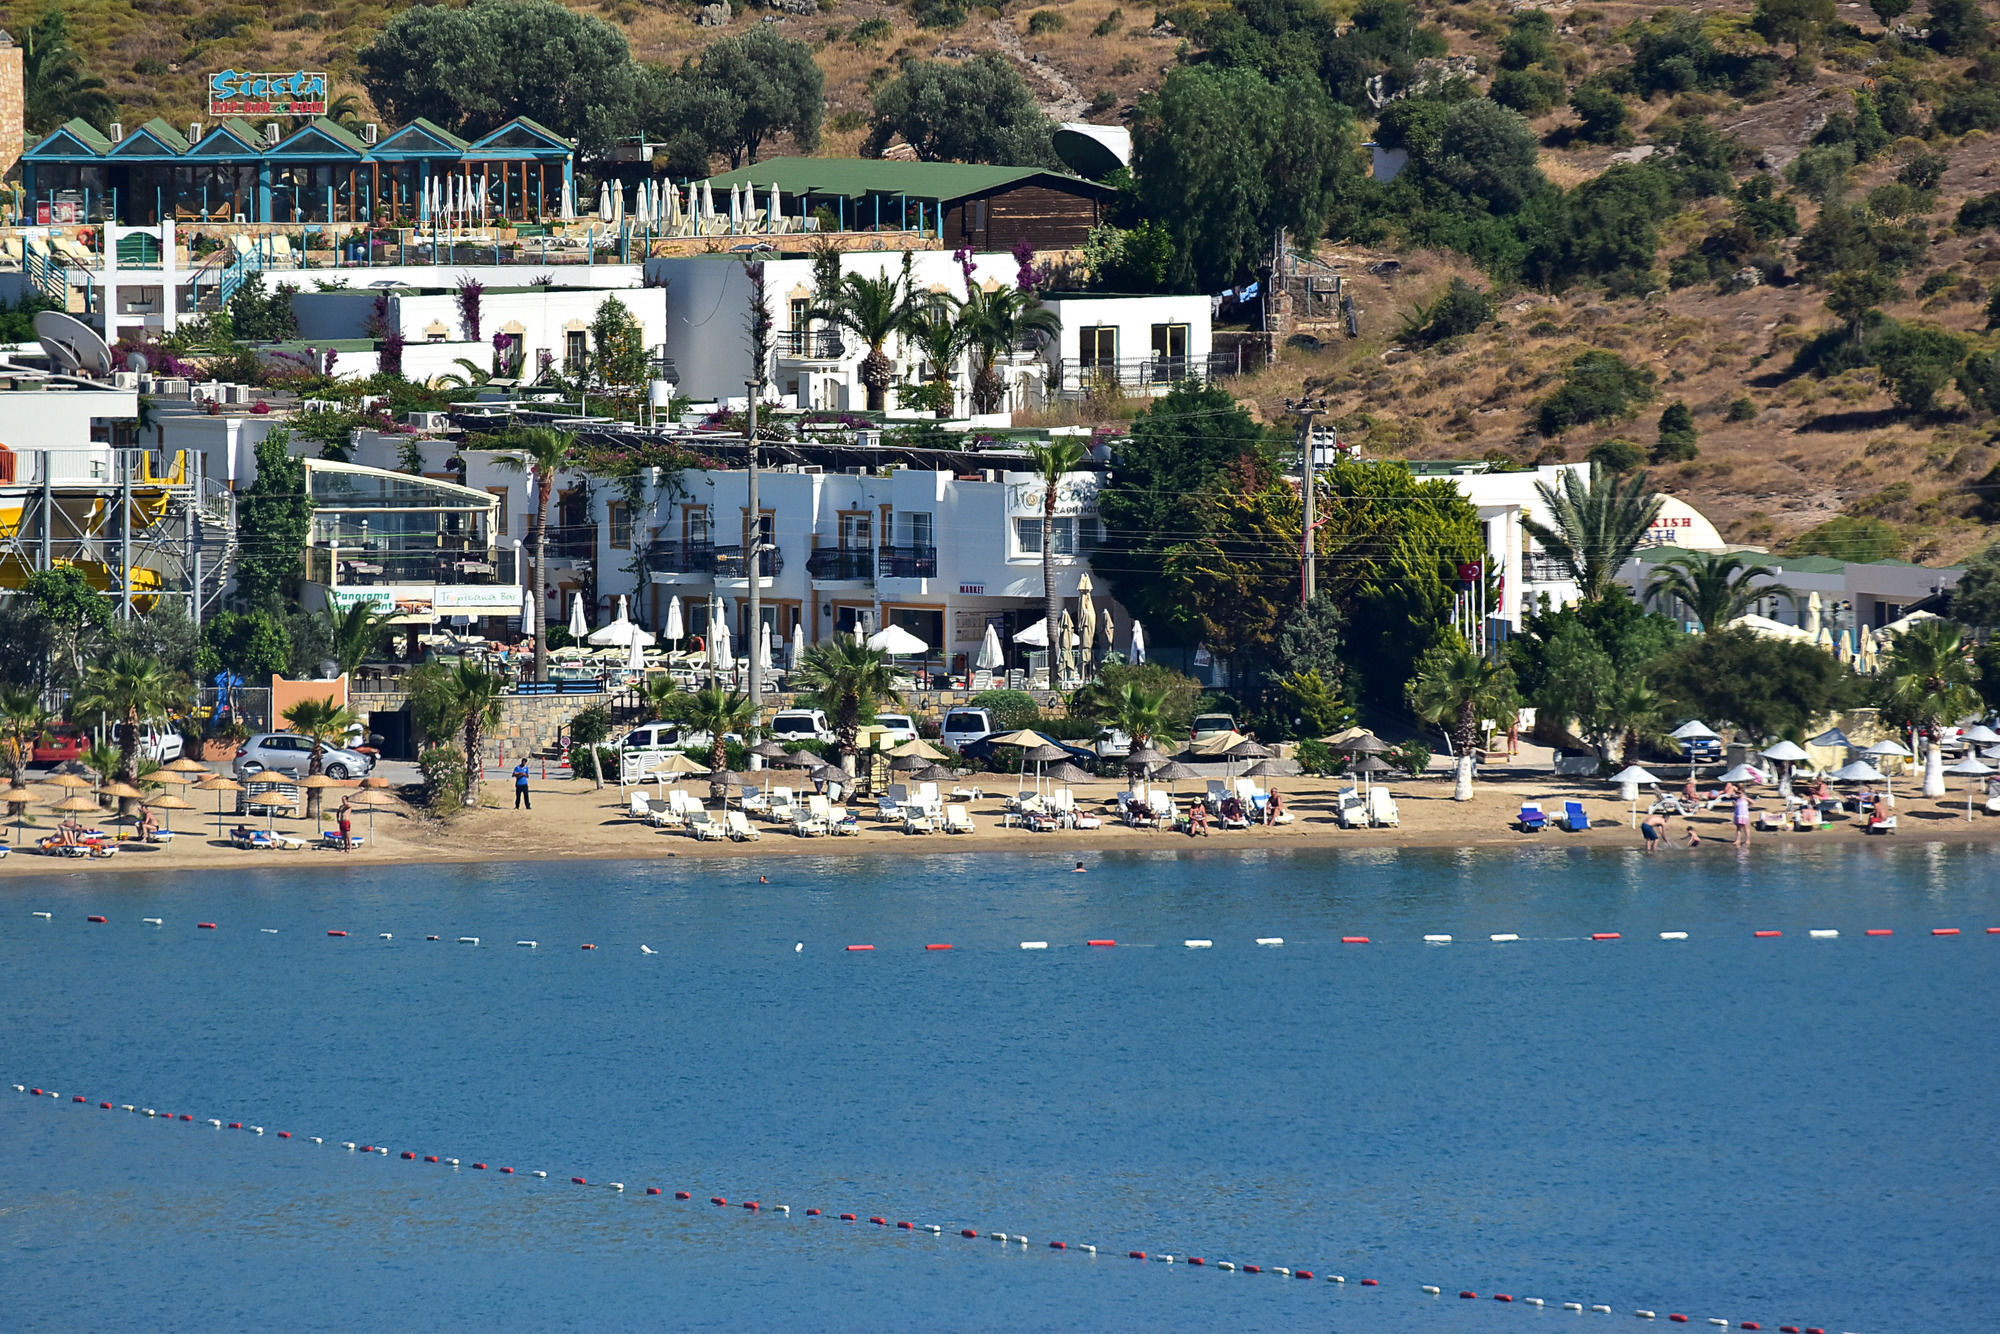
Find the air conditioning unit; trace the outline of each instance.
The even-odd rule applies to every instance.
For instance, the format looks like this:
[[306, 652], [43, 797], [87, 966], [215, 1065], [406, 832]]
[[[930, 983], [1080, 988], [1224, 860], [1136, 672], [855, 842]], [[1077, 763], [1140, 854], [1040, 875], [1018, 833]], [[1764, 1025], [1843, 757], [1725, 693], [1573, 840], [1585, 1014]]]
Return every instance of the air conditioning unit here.
[[362, 142], [375, 146], [379, 139], [379, 127], [377, 123], [371, 122], [363, 124], [361, 135]]
[[416, 411], [405, 414], [405, 423], [420, 430], [443, 430], [449, 426], [448, 414], [442, 412]]
[[866, 448], [880, 448], [882, 443], [882, 433], [879, 429], [871, 430], [864, 429], [856, 431], [856, 442], [859, 447]]
[[806, 464], [807, 465], [799, 465], [798, 471], [804, 475], [818, 476], [824, 474], [824, 470], [823, 466]]
[[850, 466], [841, 470], [847, 475], [861, 477], [869, 476], [872, 470], [866, 466]]
[[264, 141], [267, 146], [276, 146], [281, 140], [281, 127], [276, 123], [267, 123], [264, 128]]
[[114, 144], [122, 141], [124, 134], [122, 122], [112, 122], [108, 127], [108, 136]]
[[190, 144], [198, 143], [203, 133], [203, 125], [199, 122], [189, 123], [187, 138]]
[[301, 402], [301, 411], [305, 413], [338, 411], [339, 405], [336, 401], [312, 399], [306, 399]]

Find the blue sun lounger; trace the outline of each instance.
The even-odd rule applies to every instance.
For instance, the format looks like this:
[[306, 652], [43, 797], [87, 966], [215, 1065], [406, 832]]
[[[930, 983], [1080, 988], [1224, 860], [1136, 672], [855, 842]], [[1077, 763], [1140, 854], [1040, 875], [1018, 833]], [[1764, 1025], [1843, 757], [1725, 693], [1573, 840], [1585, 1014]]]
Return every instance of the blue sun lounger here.
[[1590, 828], [1590, 821], [1581, 803], [1577, 801], [1565, 801], [1564, 806], [1564, 825], [1571, 832], [1581, 832]]

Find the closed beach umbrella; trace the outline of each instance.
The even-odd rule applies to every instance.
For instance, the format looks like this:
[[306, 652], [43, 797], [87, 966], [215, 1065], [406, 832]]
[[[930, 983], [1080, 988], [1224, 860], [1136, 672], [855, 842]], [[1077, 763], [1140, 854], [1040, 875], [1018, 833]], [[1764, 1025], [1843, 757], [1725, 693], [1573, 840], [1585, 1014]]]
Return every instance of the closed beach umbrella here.
[[630, 640], [628, 653], [625, 663], [626, 669], [631, 672], [643, 673], [645, 668], [644, 646], [639, 637], [635, 636]]
[[1093, 657], [1093, 652], [1096, 636], [1096, 620], [1094, 603], [1091, 595], [1093, 586], [1090, 576], [1086, 573], [1080, 577], [1077, 619], [1080, 635], [1081, 660], [1080, 671], [1088, 673]]
[[676, 594], [669, 601], [663, 634], [666, 639], [677, 643], [685, 636], [685, 632], [681, 602]]
[[1051, 687], [1057, 685], [1058, 669], [1063, 677], [1071, 677], [1076, 673], [1072, 651], [1076, 642], [1074, 623], [1068, 610], [1064, 608], [1060, 617], [1055, 651], [1052, 656]]
[[588, 636], [588, 630], [583, 603], [580, 593], [574, 593], [571, 608], [567, 630], [572, 639], [576, 641], [582, 641]]
[[800, 668], [806, 647], [804, 638], [803, 619], [795, 622], [792, 633], [789, 666], [794, 672]]
[[771, 670], [774, 664], [772, 648], [772, 630], [769, 622], [764, 622], [760, 625], [758, 659], [758, 669], [767, 672]]
[[1803, 628], [1807, 635], [1817, 639], [1822, 628], [1823, 601], [1820, 593], [1816, 589], [1808, 596], [1806, 620]]
[[712, 640], [716, 662], [721, 669], [728, 670], [733, 676], [734, 660], [730, 633], [726, 621], [719, 618], [713, 624]]
[[1144, 664], [1146, 657], [1146, 647], [1142, 625], [1136, 619], [1132, 625], [1130, 641], [1130, 657], [1133, 664]]
[[1004, 662], [1004, 653], [996, 626], [989, 622], [975, 660], [975, 666], [978, 670], [987, 671], [998, 670]]

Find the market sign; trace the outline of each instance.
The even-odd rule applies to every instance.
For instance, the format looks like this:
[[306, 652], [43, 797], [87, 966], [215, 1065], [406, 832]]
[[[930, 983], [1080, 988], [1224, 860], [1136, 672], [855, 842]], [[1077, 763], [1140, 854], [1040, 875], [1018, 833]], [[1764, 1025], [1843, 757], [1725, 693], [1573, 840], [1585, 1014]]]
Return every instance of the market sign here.
[[209, 115], [213, 118], [243, 115], [261, 115], [324, 116], [328, 109], [328, 82], [326, 73], [305, 71], [256, 73], [225, 70], [209, 78]]

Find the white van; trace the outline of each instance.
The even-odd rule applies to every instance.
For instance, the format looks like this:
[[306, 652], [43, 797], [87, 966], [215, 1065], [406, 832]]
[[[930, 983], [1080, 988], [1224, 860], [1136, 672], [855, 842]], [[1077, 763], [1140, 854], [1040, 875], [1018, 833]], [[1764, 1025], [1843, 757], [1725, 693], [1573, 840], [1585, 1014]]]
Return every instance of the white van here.
[[968, 707], [951, 709], [946, 714], [941, 731], [941, 739], [946, 745], [959, 749], [997, 730], [992, 712], [986, 709]]
[[138, 737], [138, 757], [164, 765], [182, 757], [185, 748], [184, 739], [180, 731], [167, 722], [149, 722], [140, 725]]
[[694, 747], [710, 747], [713, 743], [712, 735], [704, 731], [695, 731], [683, 724], [662, 722], [639, 725], [617, 743], [621, 752], [632, 754], [658, 754]]
[[793, 709], [776, 712], [767, 730], [772, 739], [784, 743], [797, 743], [807, 741], [832, 742], [835, 738], [825, 714], [819, 710]]

